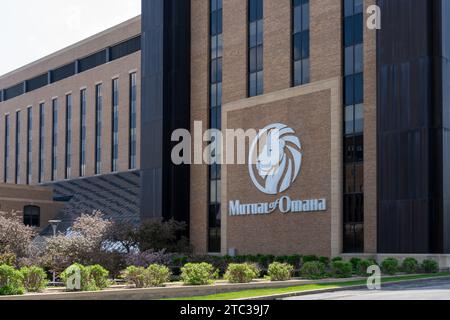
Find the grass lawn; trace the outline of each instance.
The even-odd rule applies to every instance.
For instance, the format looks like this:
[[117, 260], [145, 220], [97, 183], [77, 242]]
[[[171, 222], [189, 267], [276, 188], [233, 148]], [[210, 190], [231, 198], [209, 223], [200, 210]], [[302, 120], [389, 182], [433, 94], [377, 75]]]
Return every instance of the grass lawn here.
[[[367, 284], [365, 280], [355, 281], [339, 282], [323, 284], [311, 284], [291, 287], [270, 289], [256, 289], [234, 292], [202, 296], [167, 299], [165, 300], [228, 300], [248, 298], [274, 295], [291, 293], [315, 290], [341, 288], [351, 286]], [[421, 275], [416, 275], [396, 277], [387, 277], [382, 279], [382, 283], [413, 280], [439, 277], [446, 276], [450, 276], [450, 272]]]

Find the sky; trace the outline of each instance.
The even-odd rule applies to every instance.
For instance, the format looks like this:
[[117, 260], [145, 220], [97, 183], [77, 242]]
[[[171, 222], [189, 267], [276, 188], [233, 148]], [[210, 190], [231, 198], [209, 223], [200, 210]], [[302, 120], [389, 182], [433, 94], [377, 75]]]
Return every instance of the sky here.
[[1, 0], [0, 23], [1, 46], [0, 51], [0, 75], [7, 73], [95, 34], [136, 16], [141, 13], [141, 0], [14, 0]]

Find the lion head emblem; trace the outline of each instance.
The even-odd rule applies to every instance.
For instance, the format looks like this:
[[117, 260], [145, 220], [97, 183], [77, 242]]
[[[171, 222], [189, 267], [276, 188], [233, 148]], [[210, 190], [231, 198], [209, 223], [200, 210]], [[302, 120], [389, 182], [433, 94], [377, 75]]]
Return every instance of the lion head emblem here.
[[284, 124], [272, 124], [263, 129], [254, 140], [250, 148], [249, 159], [249, 170], [252, 181], [261, 192], [272, 195], [284, 192], [289, 188], [299, 175], [302, 162], [302, 153], [300, 140], [295, 135], [295, 131]]

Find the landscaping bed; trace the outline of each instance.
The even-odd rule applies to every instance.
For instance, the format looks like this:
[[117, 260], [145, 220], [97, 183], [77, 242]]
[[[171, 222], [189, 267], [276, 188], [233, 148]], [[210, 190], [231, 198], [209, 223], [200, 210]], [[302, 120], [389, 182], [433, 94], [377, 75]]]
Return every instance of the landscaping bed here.
[[[34, 242], [35, 232], [14, 216], [0, 214], [0, 299], [153, 299], [212, 295], [247, 290], [275, 289], [311, 285], [322, 285], [333, 286], [339, 282], [364, 282], [367, 276], [372, 275], [424, 274], [438, 274], [438, 263], [433, 260], [425, 260], [420, 264], [415, 259], [407, 258], [400, 261], [393, 258], [387, 258], [378, 265], [374, 260], [351, 259], [347, 261], [338, 256], [332, 259], [310, 255], [294, 255], [286, 256], [258, 255], [225, 256], [193, 255], [185, 238], [176, 236], [186, 227], [175, 221], [147, 221], [137, 229], [131, 226], [113, 224], [104, 218], [99, 211], [89, 215], [82, 215], [75, 221], [70, 233], [62, 234], [45, 239], [37, 247]], [[62, 283], [65, 287], [49, 288], [51, 278]]]

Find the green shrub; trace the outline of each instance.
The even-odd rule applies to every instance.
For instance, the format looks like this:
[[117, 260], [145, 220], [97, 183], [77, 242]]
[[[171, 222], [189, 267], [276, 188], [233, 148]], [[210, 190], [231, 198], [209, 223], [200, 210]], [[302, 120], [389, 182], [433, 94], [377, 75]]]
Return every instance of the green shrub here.
[[229, 264], [226, 272], [224, 278], [232, 283], [249, 283], [253, 280], [259, 277], [259, 271], [257, 267], [253, 265], [245, 263], [246, 264]]
[[[257, 255], [256, 257], [257, 261], [256, 261], [260, 267], [264, 269], [268, 268], [269, 264], [273, 262], [275, 259], [276, 258], [272, 255]], [[247, 262], [249, 262], [248, 260]]]
[[293, 274], [294, 268], [292, 265], [285, 263], [273, 262], [275, 263], [270, 264], [268, 268], [268, 277], [269, 277], [271, 281], [286, 281], [291, 279]]
[[356, 273], [357, 274], [361, 276], [367, 276], [367, 270], [370, 266], [377, 265], [376, 261], [372, 259], [368, 259], [366, 260], [360, 260], [358, 264], [355, 271]]
[[305, 262], [300, 271], [301, 275], [305, 278], [314, 280], [315, 279], [320, 279], [325, 277], [325, 265], [322, 263], [318, 261], [314, 261], [310, 262]]
[[48, 283], [47, 276], [44, 270], [38, 267], [33, 266], [31, 267], [24, 267], [19, 270], [22, 275], [23, 281], [23, 285], [27, 292], [39, 292], [45, 289]]
[[16, 262], [16, 255], [13, 253], [3, 253], [5, 254], [0, 254], [0, 265], [2, 265], [15, 266]]
[[24, 288], [22, 282], [23, 278], [21, 272], [15, 269], [11, 266], [5, 265], [0, 265], [0, 295], [19, 295], [24, 294]]
[[166, 266], [155, 264], [151, 264], [146, 270], [146, 286], [151, 287], [159, 287], [164, 286], [165, 283], [170, 281], [171, 274], [170, 269]]
[[87, 269], [88, 274], [89, 272], [89, 277], [91, 281], [93, 281], [94, 284], [97, 290], [99, 290], [107, 288], [111, 284], [108, 278], [109, 276], [109, 271], [99, 265], [94, 265], [92, 266], [88, 266]]
[[300, 255], [292, 255], [287, 257], [286, 262], [287, 263], [297, 268], [300, 266], [302, 260], [302, 256]]
[[187, 285], [204, 285], [211, 284], [213, 280], [217, 278], [217, 272], [211, 264], [205, 263], [189, 263], [181, 268], [181, 278], [183, 282]]
[[357, 258], [353, 258], [349, 260], [352, 265], [353, 271], [357, 272], [358, 266], [362, 260], [363, 259]]
[[339, 261], [343, 261], [343, 258], [341, 257], [335, 257], [330, 261], [332, 262]]
[[[95, 279], [91, 275], [91, 271], [90, 273], [92, 267], [86, 267], [77, 263], [70, 266], [61, 273], [60, 277], [63, 282], [67, 285], [68, 282], [71, 277], [76, 274], [76, 270], [79, 270], [80, 274], [80, 291], [98, 291], [102, 289], [97, 286]], [[77, 289], [73, 289], [73, 291], [77, 291]]]
[[142, 267], [128, 266], [121, 274], [121, 276], [127, 283], [134, 284], [136, 288], [142, 288], [146, 287], [146, 269]]
[[327, 257], [320, 257], [318, 261], [322, 263], [326, 266], [328, 266], [330, 263], [330, 259]]
[[393, 258], [388, 258], [381, 262], [381, 268], [382, 272], [386, 274], [393, 275], [397, 273], [399, 268], [399, 263], [397, 259]]
[[333, 261], [331, 265], [331, 272], [334, 278], [350, 278], [352, 275], [353, 267], [351, 263], [350, 262], [342, 261]]
[[418, 261], [416, 259], [412, 258], [407, 258], [403, 261], [401, 269], [406, 273], [412, 274], [417, 272], [419, 267]]
[[421, 269], [426, 273], [437, 273], [439, 270], [439, 266], [437, 262], [433, 260], [427, 259], [423, 261], [421, 265]]
[[319, 260], [317, 256], [315, 255], [306, 255], [308, 256], [303, 256], [302, 259], [302, 263], [304, 264], [310, 262], [318, 261]]

